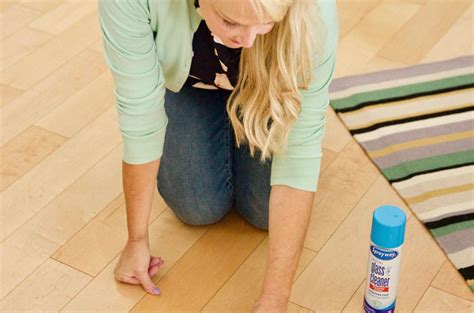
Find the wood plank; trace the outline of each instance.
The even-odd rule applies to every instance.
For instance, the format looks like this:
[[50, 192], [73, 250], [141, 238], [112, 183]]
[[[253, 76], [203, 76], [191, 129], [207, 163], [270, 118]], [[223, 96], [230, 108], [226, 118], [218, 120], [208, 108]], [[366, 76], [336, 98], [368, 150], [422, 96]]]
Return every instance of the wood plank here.
[[[85, 170], [83, 175], [69, 187], [36, 214], [3, 242], [0, 246], [4, 266], [0, 268], [0, 276], [5, 278], [0, 281], [0, 288], [3, 296], [15, 288], [21, 281], [27, 277], [62, 245], [72, 237], [103, 209], [111, 200], [115, 199], [121, 190], [120, 170], [121, 146], [118, 146], [98, 163], [89, 171]], [[65, 172], [59, 167], [59, 175]]]
[[337, 152], [336, 152], [322, 148], [323, 158], [322, 156], [321, 164], [320, 173], [323, 173], [336, 158], [337, 156]]
[[103, 54], [104, 53], [103, 48], [103, 38], [100, 38], [97, 40], [87, 48], [91, 50], [93, 51], [96, 52]]
[[[0, 135], [0, 145], [3, 145], [29, 127], [33, 124], [87, 85], [106, 71], [102, 61], [97, 53], [86, 50], [75, 57], [66, 65], [17, 98], [7, 106], [0, 108], [0, 113], [2, 120], [2, 131]], [[111, 90], [104, 91], [105, 94]]]
[[39, 234], [34, 229], [24, 228], [23, 231], [15, 233], [6, 240], [0, 243], [0, 250], [2, 261], [2, 265], [0, 268], [0, 273], [2, 278], [0, 281], [0, 299], [4, 298], [11, 292], [41, 264], [59, 247], [59, 244], [50, 240]]
[[14, 0], [4, 0], [6, 1], [1, 1], [0, 4], [0, 13], [5, 11], [12, 6], [16, 4], [16, 1]]
[[0, 200], [3, 205], [1, 213], [1, 240], [3, 240], [17, 229], [81, 176], [121, 142], [121, 137], [116, 128], [117, 120], [115, 109], [113, 107], [105, 112], [88, 127], [80, 132], [51, 154], [39, 164], [19, 179], [0, 195]]
[[66, 0], [43, 0], [39, 1], [25, 0], [14, 0], [23, 6], [26, 7], [42, 12], [47, 12], [53, 9], [63, 3]]
[[14, 312], [51, 311], [58, 311], [66, 304], [70, 301], [70, 299], [92, 280], [92, 277], [54, 260], [48, 257], [45, 262], [40, 265], [37, 270], [18, 285], [6, 298], [2, 300], [1, 305], [3, 312]]
[[35, 215], [25, 226], [33, 228], [43, 236], [62, 245], [68, 242], [90, 222], [104, 210], [112, 202], [122, 193], [121, 176], [121, 166], [122, 146], [118, 145], [109, 153], [97, 163], [89, 170], [85, 170], [83, 174]]
[[111, 215], [115, 213], [115, 212], [119, 207], [124, 205], [125, 201], [123, 192], [120, 192], [111, 202], [107, 204], [107, 206], [100, 211], [94, 218], [95, 219], [102, 222], [106, 220]]
[[454, 23], [443, 37], [439, 38], [433, 48], [426, 54], [422, 57], [422, 62], [432, 62], [463, 55], [474, 54], [474, 33], [473, 29], [474, 21], [474, 6], [471, 1], [471, 4], [461, 17]]
[[[153, 222], [149, 228], [149, 235], [151, 254], [155, 256], [161, 256], [165, 262], [160, 268], [156, 275], [151, 279], [162, 289], [162, 295], [158, 296], [157, 300], [162, 300], [165, 293], [167, 298], [172, 291], [174, 286], [165, 287], [160, 280], [173, 268], [179, 263], [182, 263], [182, 257], [206, 232], [217, 225], [194, 226], [186, 225], [179, 220], [170, 209], [167, 209], [157, 218]], [[127, 284], [119, 282], [114, 279], [113, 271], [117, 263], [119, 257], [117, 256], [104, 270], [100, 272], [94, 280], [77, 294], [63, 309], [62, 312], [94, 311], [99, 312], [128, 312], [146, 293], [141, 286]], [[195, 287], [196, 285], [191, 282], [189, 286]], [[193, 270], [198, 272], [202, 269], [198, 268]], [[200, 262], [195, 260], [196, 263]]]
[[399, 62], [395, 62], [376, 55], [371, 59], [370, 59], [368, 63], [363, 66], [363, 73], [374, 72], [389, 69], [394, 69], [407, 67], [405, 66], [407, 65]]
[[[34, 51], [26, 56], [9, 68], [1, 73], [0, 78], [1, 83], [23, 90], [27, 90], [64, 65], [73, 57], [84, 50], [88, 46], [100, 38], [100, 33], [97, 12], [88, 15]], [[83, 70], [90, 69], [86, 65]]]
[[0, 94], [2, 95], [0, 98], [0, 108], [4, 107], [5, 106], [14, 100], [21, 95], [24, 91], [11, 87], [6, 85], [0, 84]]
[[2, 30], [0, 33], [0, 40], [4, 39], [15, 33], [28, 25], [32, 21], [41, 16], [41, 13], [35, 10], [13, 3], [3, 7], [0, 13], [0, 19], [2, 22]]
[[48, 41], [51, 40], [52, 36], [46, 33], [42, 32], [26, 27], [24, 27], [11, 36], [8, 37], [2, 40], [2, 48], [0, 64], [0, 72], [4, 71], [18, 62], [27, 55], [31, 53], [37, 49]]
[[409, 65], [419, 63], [428, 52], [433, 49], [440, 37], [444, 35], [469, 7], [470, 3], [467, 1], [428, 1], [410, 20], [406, 22], [400, 30], [386, 42], [383, 46], [377, 53], [377, 55], [396, 62], [400, 62]]
[[115, 104], [115, 99], [113, 94], [114, 84], [110, 72], [106, 71], [96, 79], [52, 110], [35, 124], [49, 130], [67, 137], [71, 137], [90, 123], [106, 110]]
[[0, 166], [0, 191], [3, 191], [14, 182], [40, 162], [51, 153], [53, 152], [65, 142], [67, 138], [39, 127], [33, 126], [27, 129], [8, 143], [0, 148], [1, 161]]
[[[397, 293], [396, 312], [413, 312], [419, 300], [420, 300], [443, 263], [447, 259], [441, 249], [421, 222], [413, 216], [407, 221], [405, 241], [402, 252], [401, 266]], [[343, 312], [353, 312], [361, 308], [365, 290], [365, 273], [363, 282], [357, 291], [346, 306]], [[431, 305], [432, 312], [436, 312], [436, 305]]]
[[[102, 217], [98, 216], [98, 220], [101, 220], [103, 224], [121, 231], [127, 234], [127, 221], [126, 208], [124, 196], [122, 191], [121, 196], [120, 206], [118, 206], [116, 210], [112, 212], [107, 216]], [[160, 215], [165, 211], [168, 207], [156, 188], [155, 189], [152, 200], [152, 204], [149, 217], [149, 225]]]
[[[264, 278], [268, 245], [268, 235], [265, 239], [241, 266], [237, 270], [229, 279], [225, 284], [205, 306], [200, 312], [204, 313], [221, 312], [250, 312], [255, 302], [259, 297]], [[303, 249], [302, 255], [294, 279], [295, 280], [314, 257], [317, 253], [308, 249]], [[297, 311], [298, 305], [293, 305], [293, 310]]]
[[431, 284], [431, 286], [449, 293], [456, 296], [463, 298], [469, 301], [474, 302], [474, 294], [469, 288], [464, 279], [457, 270], [448, 258], [444, 263]]
[[338, 153], [342, 151], [347, 144], [351, 141], [351, 135], [342, 123], [337, 115], [332, 108], [328, 108], [326, 115], [326, 120], [325, 133], [322, 142], [322, 148], [333, 151]]
[[317, 252], [328, 240], [377, 178], [379, 175], [377, 168], [368, 160], [360, 146], [354, 140], [346, 146], [346, 147], [323, 173], [320, 178], [318, 190], [316, 192], [310, 224], [306, 236], [305, 247]]
[[[364, 296], [365, 292], [365, 277], [364, 280], [360, 283], [358, 288], [357, 290], [352, 296], [349, 302], [346, 304], [341, 312], [344, 313], [365, 313], [365, 311], [363, 307]], [[397, 306], [396, 308], [397, 312], [399, 311]]]
[[440, 312], [446, 313], [450, 312], [457, 313], [472, 313], [474, 310], [474, 303], [458, 297], [452, 295], [432, 287], [429, 287], [426, 293], [421, 300], [413, 312], [417, 313]]
[[207, 233], [200, 238], [159, 282], [159, 286], [162, 292], [160, 296], [145, 295], [130, 312], [139, 312], [149, 310], [160, 312], [199, 312], [228, 279], [250, 255], [264, 239], [267, 233], [250, 225], [232, 209], [222, 220], [212, 226]]
[[352, 29], [358, 25], [362, 19], [381, 3], [381, 0], [369, 0], [359, 1], [337, 0], [338, 12], [338, 17], [340, 21], [340, 37], [342, 38], [346, 36]]
[[287, 313], [315, 313], [315, 312], [311, 310], [298, 305], [291, 302], [288, 303]]
[[[405, 2], [395, 1], [389, 2], [382, 2], [371, 11], [362, 17], [361, 21], [342, 38], [339, 43], [337, 61], [339, 63], [336, 69], [336, 77], [357, 74], [361, 74], [366, 72], [366, 64], [377, 55], [383, 57], [385, 56], [377, 53], [390, 39], [394, 35], [398, 33], [404, 26], [420, 9], [420, 5]], [[353, 5], [358, 5], [362, 2], [358, 1]], [[397, 18], [387, 18], [395, 16]]]
[[120, 229], [112, 227], [94, 219], [89, 223], [64, 246], [54, 253], [51, 257], [59, 262], [66, 264], [71, 267], [86, 273], [92, 276], [96, 276], [99, 272], [105, 268], [110, 261], [120, 253], [127, 239], [127, 233]]
[[[64, 245], [53, 254], [52, 258], [88, 274], [96, 277], [121, 251], [128, 238], [125, 201], [121, 192], [120, 202], [119, 206], [107, 216], [99, 215], [92, 220]], [[157, 190], [154, 194], [149, 220], [150, 225], [167, 207]], [[116, 201], [112, 201], [112, 205], [116, 205]]]
[[51, 8], [38, 18], [29, 24], [30, 27], [50, 34], [57, 35], [64, 31], [78, 22], [83, 18], [97, 10], [97, 1], [86, 0], [88, 1], [76, 1], [65, 1], [53, 8]]
[[353, 209], [337, 230], [325, 244], [318, 254], [306, 268], [293, 285], [290, 301], [303, 306], [317, 312], [340, 311], [353, 295], [366, 275], [368, 254], [370, 243], [370, 231], [373, 211], [382, 204], [390, 204], [398, 206], [404, 210], [410, 219], [411, 214], [406, 206], [382, 176], [378, 175], [377, 179], [364, 196]]

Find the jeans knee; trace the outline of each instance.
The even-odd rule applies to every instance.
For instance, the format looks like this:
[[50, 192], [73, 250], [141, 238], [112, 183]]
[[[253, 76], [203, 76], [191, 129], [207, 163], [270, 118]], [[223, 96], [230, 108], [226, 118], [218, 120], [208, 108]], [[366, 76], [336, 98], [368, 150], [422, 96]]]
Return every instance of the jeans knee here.
[[245, 220], [258, 229], [268, 231], [269, 227], [269, 222], [267, 218], [260, 218], [256, 219], [248, 218]]
[[236, 201], [236, 209], [239, 214], [249, 223], [255, 227], [264, 230], [269, 230], [269, 213], [268, 206], [261, 206], [256, 203], [252, 204], [245, 201], [244, 202], [240, 201]]
[[187, 197], [184, 195], [168, 195], [162, 192], [158, 184], [158, 189], [161, 196], [167, 205], [182, 222], [189, 225], [198, 226], [207, 225], [216, 223], [226, 215], [232, 206], [233, 200], [230, 195], [224, 195], [219, 197], [219, 195], [202, 196], [198, 198], [191, 197]]
[[216, 203], [215, 205], [207, 203], [196, 203], [187, 205], [185, 204], [181, 205], [181, 204], [176, 205], [172, 208], [170, 207], [178, 218], [183, 222], [190, 225], [197, 226], [208, 225], [216, 223], [219, 221], [227, 214], [231, 207], [229, 204], [223, 202], [221, 203]]

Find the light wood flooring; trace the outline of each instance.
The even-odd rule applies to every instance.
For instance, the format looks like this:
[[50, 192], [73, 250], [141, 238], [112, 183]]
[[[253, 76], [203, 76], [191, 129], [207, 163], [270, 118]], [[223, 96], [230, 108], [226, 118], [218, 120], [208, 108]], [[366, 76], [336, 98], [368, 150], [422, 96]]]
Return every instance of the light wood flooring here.
[[[121, 182], [121, 138], [118, 130], [112, 90], [112, 78], [103, 61], [96, 0], [0, 0], [1, 39], [0, 90], [2, 98], [0, 109], [2, 118], [0, 150], [1, 156], [1, 269], [0, 298], [3, 311], [124, 312], [248, 312], [257, 296], [263, 279], [268, 233], [252, 227], [233, 211], [217, 224], [198, 227], [185, 225], [177, 219], [156, 192], [150, 222], [150, 242], [153, 255], [162, 256], [166, 262], [153, 279], [163, 292], [160, 296], [147, 295], [140, 287], [116, 282], [113, 277], [113, 269], [127, 236], [125, 211]], [[288, 312], [362, 312], [363, 289], [367, 262], [371, 214], [378, 205], [388, 203], [402, 206], [408, 217], [396, 312], [473, 312], [473, 294], [422, 224], [414, 217], [346, 130], [333, 111], [329, 109], [322, 172], [304, 250], [294, 283]], [[341, 31], [336, 77], [445, 59], [473, 52], [473, 6], [471, 0], [338, 0]]]

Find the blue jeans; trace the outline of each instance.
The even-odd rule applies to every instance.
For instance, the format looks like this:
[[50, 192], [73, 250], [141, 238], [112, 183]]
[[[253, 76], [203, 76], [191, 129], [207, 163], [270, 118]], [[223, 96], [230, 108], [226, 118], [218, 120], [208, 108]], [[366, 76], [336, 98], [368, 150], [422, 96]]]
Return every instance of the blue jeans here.
[[165, 100], [165, 108], [168, 118], [168, 122], [157, 181], [158, 191], [168, 206], [180, 220], [189, 225], [205, 225], [215, 223], [225, 216], [232, 207], [250, 224], [262, 230], [268, 230], [271, 163], [271, 158], [264, 163], [259, 162], [260, 151], [256, 151], [252, 159], [247, 145], [236, 148], [232, 127], [225, 108], [230, 91], [224, 90], [208, 90], [185, 86], [177, 93], [166, 89]]

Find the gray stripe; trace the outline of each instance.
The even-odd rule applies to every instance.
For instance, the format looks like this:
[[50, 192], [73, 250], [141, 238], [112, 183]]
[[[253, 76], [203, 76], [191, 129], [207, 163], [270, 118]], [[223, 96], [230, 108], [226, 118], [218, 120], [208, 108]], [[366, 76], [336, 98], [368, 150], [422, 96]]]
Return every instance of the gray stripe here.
[[443, 61], [429, 63], [425, 63], [403, 68], [390, 69], [367, 73], [336, 78], [330, 83], [329, 89], [330, 93], [344, 90], [353, 86], [357, 86], [385, 81], [394, 80], [402, 78], [417, 76], [461, 68], [466, 67], [474, 67], [474, 55], [468, 55]]
[[382, 149], [388, 146], [412, 140], [423, 138], [428, 138], [440, 135], [472, 130], [474, 129], [474, 125], [473, 120], [468, 120], [459, 122], [447, 124], [433, 126], [419, 129], [410, 130], [403, 132], [387, 135], [373, 140], [362, 142], [361, 143], [364, 148], [370, 151]]
[[430, 157], [451, 153], [469, 150], [474, 148], [474, 138], [467, 138], [459, 140], [446, 142], [425, 146], [400, 151], [378, 158], [374, 158], [374, 162], [383, 169], [395, 166], [405, 162]]
[[[462, 230], [453, 232], [444, 236], [436, 237], [435, 238], [440, 244], [442, 246], [446, 253], [454, 253], [470, 247], [474, 247], [474, 228], [470, 228]], [[474, 263], [474, 260], [471, 261]]]
[[469, 214], [474, 213], [474, 209], [466, 209], [468, 210], [453, 212], [449, 213], [435, 217], [428, 219], [423, 220], [422, 222], [425, 223], [439, 221], [446, 218], [456, 216], [465, 215]]

